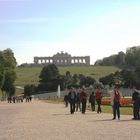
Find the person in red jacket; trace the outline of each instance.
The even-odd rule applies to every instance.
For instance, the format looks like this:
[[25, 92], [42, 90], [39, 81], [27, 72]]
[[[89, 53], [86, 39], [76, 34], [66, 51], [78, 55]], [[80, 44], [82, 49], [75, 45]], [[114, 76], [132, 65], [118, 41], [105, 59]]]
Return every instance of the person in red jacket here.
[[101, 90], [102, 89], [98, 87], [95, 93], [95, 98], [98, 106], [97, 113], [101, 113], [102, 112], [101, 107], [101, 102], [103, 94]]
[[119, 87], [115, 87], [114, 90], [113, 103], [113, 117], [114, 115], [113, 120], [116, 119], [116, 112], [119, 120], [120, 118], [120, 104], [121, 96], [121, 92], [119, 91]]

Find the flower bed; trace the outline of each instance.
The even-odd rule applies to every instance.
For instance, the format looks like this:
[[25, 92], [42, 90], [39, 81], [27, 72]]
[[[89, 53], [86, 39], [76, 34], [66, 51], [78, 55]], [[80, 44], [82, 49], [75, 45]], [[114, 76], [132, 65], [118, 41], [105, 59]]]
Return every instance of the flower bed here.
[[[127, 106], [132, 105], [132, 98], [122, 98], [121, 101], [121, 106]], [[111, 99], [109, 98], [105, 99], [107, 98], [103, 98], [102, 103], [102, 105], [111, 105]]]

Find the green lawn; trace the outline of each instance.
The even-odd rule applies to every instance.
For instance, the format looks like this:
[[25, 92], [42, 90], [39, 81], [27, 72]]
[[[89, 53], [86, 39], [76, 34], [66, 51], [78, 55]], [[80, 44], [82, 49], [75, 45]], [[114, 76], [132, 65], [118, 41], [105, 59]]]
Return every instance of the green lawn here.
[[[122, 115], [132, 115], [132, 107], [120, 107], [120, 111]], [[105, 106], [102, 105], [102, 111], [105, 113], [112, 113], [112, 107], [111, 106], [107, 106], [103, 105]]]
[[[77, 67], [73, 66], [74, 67], [59, 67], [60, 74], [64, 74], [63, 75], [67, 72], [65, 71], [70, 71], [71, 74], [82, 74], [87, 76], [91, 76], [96, 79], [100, 79], [99, 78], [114, 72], [120, 70], [119, 68], [112, 66], [81, 66]], [[27, 84], [36, 84], [34, 85], [38, 84], [39, 79], [39, 75], [41, 71], [42, 68], [40, 67], [17, 67], [16, 70], [17, 75], [17, 79], [15, 83], [16, 86], [22, 86], [22, 87]]]

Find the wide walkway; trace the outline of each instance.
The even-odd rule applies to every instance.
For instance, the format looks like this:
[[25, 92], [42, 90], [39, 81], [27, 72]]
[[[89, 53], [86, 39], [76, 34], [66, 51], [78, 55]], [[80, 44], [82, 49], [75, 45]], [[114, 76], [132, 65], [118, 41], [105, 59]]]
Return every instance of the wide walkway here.
[[140, 121], [135, 121], [131, 120], [132, 116], [121, 116], [121, 120], [111, 120], [113, 114], [98, 114], [95, 112], [86, 112], [85, 115], [78, 112], [73, 115], [69, 115], [69, 109], [65, 108], [63, 104], [55, 104], [47, 103], [40, 101], [33, 101], [32, 103], [10, 104], [0, 102], [0, 140], [140, 140]]

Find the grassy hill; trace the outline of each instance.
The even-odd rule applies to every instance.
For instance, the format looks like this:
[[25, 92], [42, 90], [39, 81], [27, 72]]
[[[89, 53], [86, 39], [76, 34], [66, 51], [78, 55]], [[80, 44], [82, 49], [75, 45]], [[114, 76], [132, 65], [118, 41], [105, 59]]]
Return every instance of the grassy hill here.
[[[82, 74], [87, 76], [91, 76], [96, 79], [98, 80], [99, 78], [114, 72], [120, 70], [119, 68], [112, 66], [81, 66], [77, 67], [73, 66], [75, 67], [59, 67], [60, 74], [64, 74], [63, 75], [67, 72], [65, 71], [70, 71], [71, 74]], [[15, 83], [17, 87], [18, 86], [22, 86], [22, 87], [27, 84], [36, 84], [34, 85], [38, 84], [39, 79], [39, 75], [41, 71], [42, 68], [40, 67], [17, 67], [16, 70], [17, 75], [17, 79]]]
[[[70, 71], [71, 74], [82, 74], [87, 76], [91, 76], [96, 79], [98, 80], [99, 78], [114, 72], [120, 70], [119, 68], [112, 66], [80, 66], [78, 67], [59, 67], [60, 74], [64, 74], [63, 75], [67, 72], [65, 71]], [[24, 87], [24, 85], [28, 84], [32, 84], [37, 85], [39, 80], [39, 76], [42, 69], [41, 67], [18, 67], [16, 68], [17, 78], [15, 82], [15, 85], [18, 86]], [[16, 89], [16, 94], [19, 94], [23, 93], [23, 89], [17, 88]], [[1, 90], [0, 92], [0, 98], [1, 96]]]

